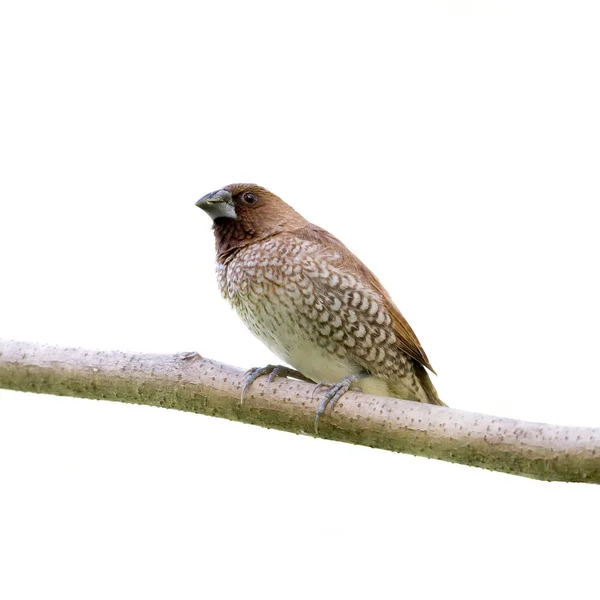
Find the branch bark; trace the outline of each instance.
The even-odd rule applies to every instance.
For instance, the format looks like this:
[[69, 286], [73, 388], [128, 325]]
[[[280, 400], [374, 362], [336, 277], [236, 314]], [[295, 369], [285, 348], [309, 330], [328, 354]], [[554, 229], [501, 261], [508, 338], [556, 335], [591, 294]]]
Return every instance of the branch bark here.
[[[163, 407], [209, 415], [312, 436], [315, 412], [319, 399], [311, 396], [314, 385], [290, 379], [276, 379], [268, 385], [264, 377], [254, 382], [241, 405], [240, 395], [243, 370], [198, 356], [143, 354], [54, 347], [21, 342], [0, 340], [0, 388], [20, 391], [115, 401]], [[543, 480], [600, 483], [600, 428], [570, 427], [520, 421], [348, 391], [331, 411], [327, 411], [320, 420], [319, 437], [464, 464]]]

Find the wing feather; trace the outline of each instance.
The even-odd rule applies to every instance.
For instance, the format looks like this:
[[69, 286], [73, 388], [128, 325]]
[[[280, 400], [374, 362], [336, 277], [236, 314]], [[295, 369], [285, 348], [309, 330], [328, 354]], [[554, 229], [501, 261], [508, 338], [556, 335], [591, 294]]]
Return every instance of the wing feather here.
[[396, 337], [398, 346], [403, 352], [434, 373], [432, 366], [416, 335], [379, 280], [362, 261], [347, 249], [345, 245], [334, 236], [325, 230], [313, 224], [309, 224], [293, 232], [295, 236], [316, 243], [326, 249], [337, 251], [340, 257], [337, 265], [340, 269], [359, 276], [363, 282], [373, 289], [383, 300], [386, 309], [391, 318], [393, 330]]

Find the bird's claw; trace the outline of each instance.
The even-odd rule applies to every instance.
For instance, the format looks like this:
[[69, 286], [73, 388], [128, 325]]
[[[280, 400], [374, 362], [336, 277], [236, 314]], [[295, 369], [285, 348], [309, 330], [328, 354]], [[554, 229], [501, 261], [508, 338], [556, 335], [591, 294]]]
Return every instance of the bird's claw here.
[[271, 370], [267, 377], [267, 383], [271, 383], [274, 378], [280, 376], [284, 376], [285, 378], [285, 373], [282, 373], [282, 372], [284, 368], [280, 366], [277, 366]]
[[[316, 412], [314, 424], [315, 431], [318, 435], [318, 429], [319, 419], [329, 405], [333, 406], [338, 399], [345, 393], [347, 392], [351, 385], [352, 381], [345, 381], [349, 378], [345, 378], [345, 379], [331, 386], [322, 399]], [[316, 387], [313, 392], [324, 384], [321, 381]]]
[[240, 403], [243, 403], [245, 393], [247, 390], [256, 379], [262, 375], [274, 372], [273, 365], [268, 365], [268, 366], [260, 368], [257, 367], [249, 369], [245, 374], [242, 384]]
[[243, 403], [244, 395], [247, 390], [256, 379], [264, 375], [267, 375], [267, 384], [271, 383], [275, 377], [293, 377], [293, 378], [308, 382], [314, 382], [298, 371], [282, 365], [268, 365], [265, 367], [258, 367], [249, 369], [245, 374], [242, 384], [241, 398], [240, 403]]
[[320, 387], [331, 385], [324, 381], [319, 381], [315, 386], [312, 391], [311, 396], [312, 397], [314, 398], [315, 394]]
[[[330, 387], [323, 397], [316, 412], [314, 424], [315, 433], [318, 434], [318, 430], [319, 420], [327, 408], [329, 406], [333, 407], [340, 397], [344, 395], [349, 390], [353, 383], [369, 375], [366, 373], [362, 372], [351, 375], [344, 378]], [[315, 387], [313, 391], [313, 395], [318, 388], [327, 384], [323, 382], [319, 382]]]

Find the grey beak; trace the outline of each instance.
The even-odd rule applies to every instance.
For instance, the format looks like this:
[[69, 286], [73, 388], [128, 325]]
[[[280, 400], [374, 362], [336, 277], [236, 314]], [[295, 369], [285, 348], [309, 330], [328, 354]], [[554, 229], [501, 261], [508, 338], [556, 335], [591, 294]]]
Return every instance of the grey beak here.
[[222, 189], [210, 193], [204, 196], [194, 204], [202, 209], [214, 220], [218, 218], [225, 218], [236, 219], [237, 217], [233, 200], [231, 193]]

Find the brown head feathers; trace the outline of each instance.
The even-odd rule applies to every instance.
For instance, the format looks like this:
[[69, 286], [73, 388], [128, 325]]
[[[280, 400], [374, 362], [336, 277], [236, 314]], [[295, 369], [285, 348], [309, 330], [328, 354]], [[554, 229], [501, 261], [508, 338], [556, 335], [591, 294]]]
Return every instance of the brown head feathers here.
[[222, 190], [230, 194], [236, 218], [219, 217], [215, 218], [213, 226], [215, 236], [217, 255], [222, 258], [239, 248], [254, 242], [285, 231], [292, 231], [306, 225], [307, 221], [291, 207], [277, 196], [263, 187], [253, 184], [236, 183], [225, 186]]

